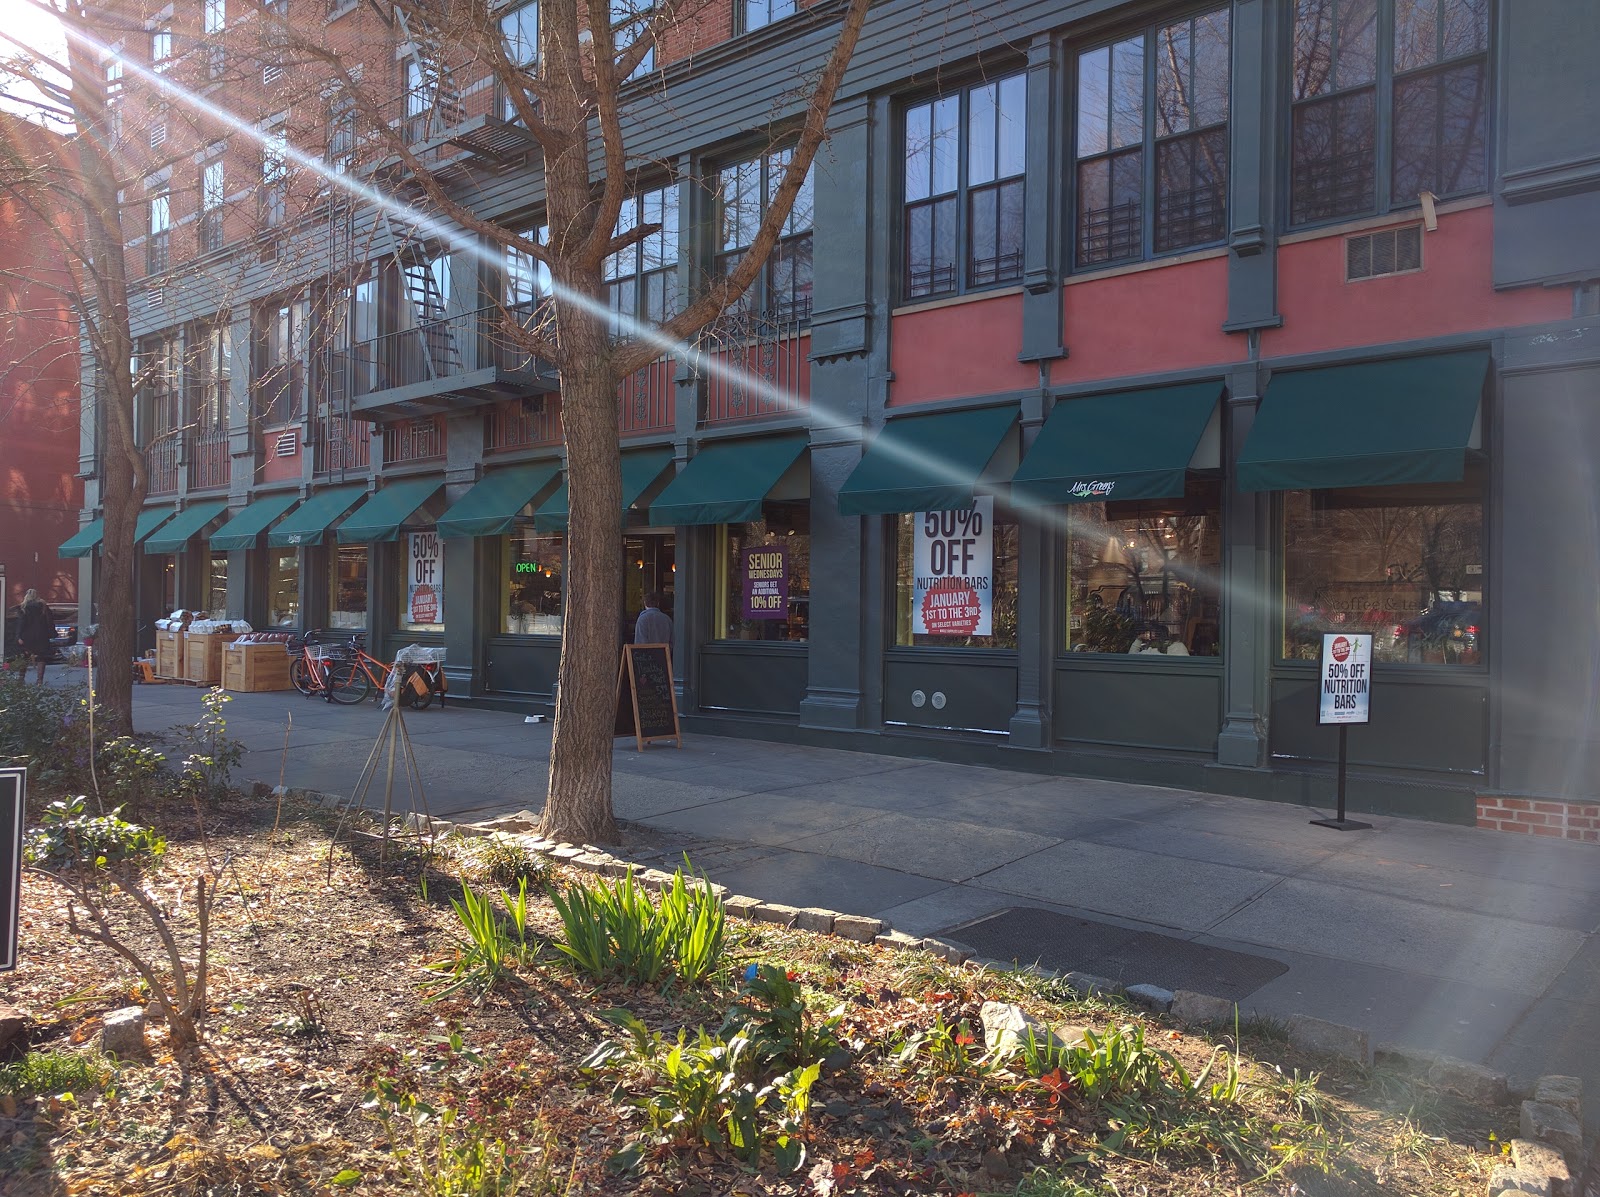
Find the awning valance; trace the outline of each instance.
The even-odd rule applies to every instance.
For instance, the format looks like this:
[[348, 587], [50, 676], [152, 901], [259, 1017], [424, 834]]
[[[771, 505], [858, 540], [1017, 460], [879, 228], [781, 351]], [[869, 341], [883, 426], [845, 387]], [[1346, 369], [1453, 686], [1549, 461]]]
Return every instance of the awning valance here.
[[356, 484], [328, 489], [311, 496], [291, 514], [271, 529], [267, 536], [267, 546], [272, 547], [290, 547], [320, 545], [329, 525], [339, 518], [367, 492], [364, 485]]
[[163, 554], [183, 552], [191, 539], [213, 520], [224, 514], [227, 508], [227, 500], [209, 500], [191, 504], [148, 538], [144, 544], [144, 552], [154, 554]]
[[1273, 376], [1238, 461], [1238, 482], [1244, 491], [1344, 488], [1461, 480], [1464, 474], [1466, 450], [1473, 445], [1489, 364], [1489, 351], [1480, 349], [1288, 372]]
[[442, 539], [502, 535], [510, 531], [519, 513], [552, 485], [560, 471], [559, 462], [550, 461], [520, 465], [489, 472], [439, 518], [437, 528]]
[[1217, 416], [1222, 387], [1220, 380], [1066, 399], [1056, 404], [1012, 479], [1013, 503], [1034, 506], [1089, 501], [1165, 498], [1184, 494], [1187, 473], [1206, 434]]
[[807, 449], [809, 434], [799, 433], [712, 442], [701, 445], [697, 453], [650, 506], [650, 522], [656, 526], [707, 525], [748, 522], [762, 518], [762, 506], [768, 495]]
[[248, 505], [210, 536], [212, 550], [221, 551], [250, 549], [256, 546], [260, 533], [292, 507], [297, 501], [297, 494], [292, 491], [261, 498]]
[[394, 541], [398, 536], [400, 528], [412, 514], [432, 497], [444, 484], [440, 477], [396, 481], [373, 494], [345, 520], [337, 531], [339, 543], [369, 543]]
[[[670, 449], [649, 449], [624, 452], [621, 458], [622, 504], [624, 516], [672, 464], [673, 454]], [[564, 479], [559, 488], [535, 513], [535, 526], [539, 532], [564, 532], [567, 528], [569, 504], [567, 483]]]
[[838, 506], [845, 515], [873, 515], [935, 510], [958, 510], [971, 508], [979, 480], [1016, 424], [1018, 411], [1014, 405], [893, 418], [887, 422], [841, 489]]

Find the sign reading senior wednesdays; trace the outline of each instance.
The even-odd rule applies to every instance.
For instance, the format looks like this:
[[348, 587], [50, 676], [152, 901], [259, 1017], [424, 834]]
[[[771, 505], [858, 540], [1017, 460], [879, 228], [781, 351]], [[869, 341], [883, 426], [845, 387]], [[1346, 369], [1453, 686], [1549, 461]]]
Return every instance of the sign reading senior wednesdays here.
[[752, 545], [741, 549], [741, 617], [746, 621], [767, 620], [783, 620], [788, 618], [788, 587], [787, 549], [780, 545]]
[[977, 498], [971, 510], [923, 512], [914, 514], [913, 575], [913, 633], [924, 635], [984, 636], [992, 634], [993, 497]]
[[1324, 635], [1319, 682], [1319, 724], [1364, 724], [1369, 722], [1371, 667], [1373, 637], [1369, 634], [1328, 633]]

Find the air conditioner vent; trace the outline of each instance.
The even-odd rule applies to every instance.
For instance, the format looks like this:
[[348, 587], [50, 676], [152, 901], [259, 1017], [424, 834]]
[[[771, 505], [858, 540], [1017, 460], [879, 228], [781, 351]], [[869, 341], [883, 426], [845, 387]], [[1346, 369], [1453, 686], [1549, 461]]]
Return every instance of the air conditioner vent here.
[[1355, 281], [1422, 270], [1422, 225], [1416, 224], [1348, 237], [1346, 241], [1346, 281]]

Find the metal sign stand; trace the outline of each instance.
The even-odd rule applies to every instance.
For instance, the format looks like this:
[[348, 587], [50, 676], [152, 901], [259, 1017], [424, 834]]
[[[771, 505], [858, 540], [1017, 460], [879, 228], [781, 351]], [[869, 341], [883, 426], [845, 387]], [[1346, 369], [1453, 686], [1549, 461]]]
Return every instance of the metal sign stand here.
[[[390, 840], [400, 838], [432, 841], [434, 834], [433, 822], [429, 813], [415, 752], [404, 723], [400, 703], [395, 703], [390, 709], [353, 792], [343, 805], [339, 824], [330, 846], [329, 864], [331, 869], [332, 850], [347, 822], [366, 807], [381, 759], [384, 763], [382, 832], [373, 838], [380, 838], [380, 861], [386, 861]], [[398, 836], [393, 830], [396, 771], [398, 763], [409, 790], [409, 825], [413, 830]], [[352, 834], [373, 835], [354, 830]]]
[[1338, 726], [1337, 791], [1337, 817], [1332, 819], [1311, 819], [1310, 824], [1342, 831], [1371, 829], [1373, 824], [1346, 818], [1346, 798], [1348, 734], [1350, 723], [1366, 724], [1369, 720], [1372, 642], [1371, 634], [1325, 634], [1319, 666], [1319, 685], [1322, 692], [1319, 707], [1319, 723]]

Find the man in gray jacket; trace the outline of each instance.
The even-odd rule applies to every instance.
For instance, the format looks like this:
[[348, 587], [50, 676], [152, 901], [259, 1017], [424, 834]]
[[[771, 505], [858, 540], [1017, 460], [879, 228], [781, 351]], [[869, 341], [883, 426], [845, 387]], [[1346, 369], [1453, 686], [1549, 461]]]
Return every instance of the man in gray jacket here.
[[634, 644], [672, 644], [672, 620], [660, 608], [662, 597], [659, 592], [653, 591], [644, 596], [645, 607], [638, 617], [634, 634]]

